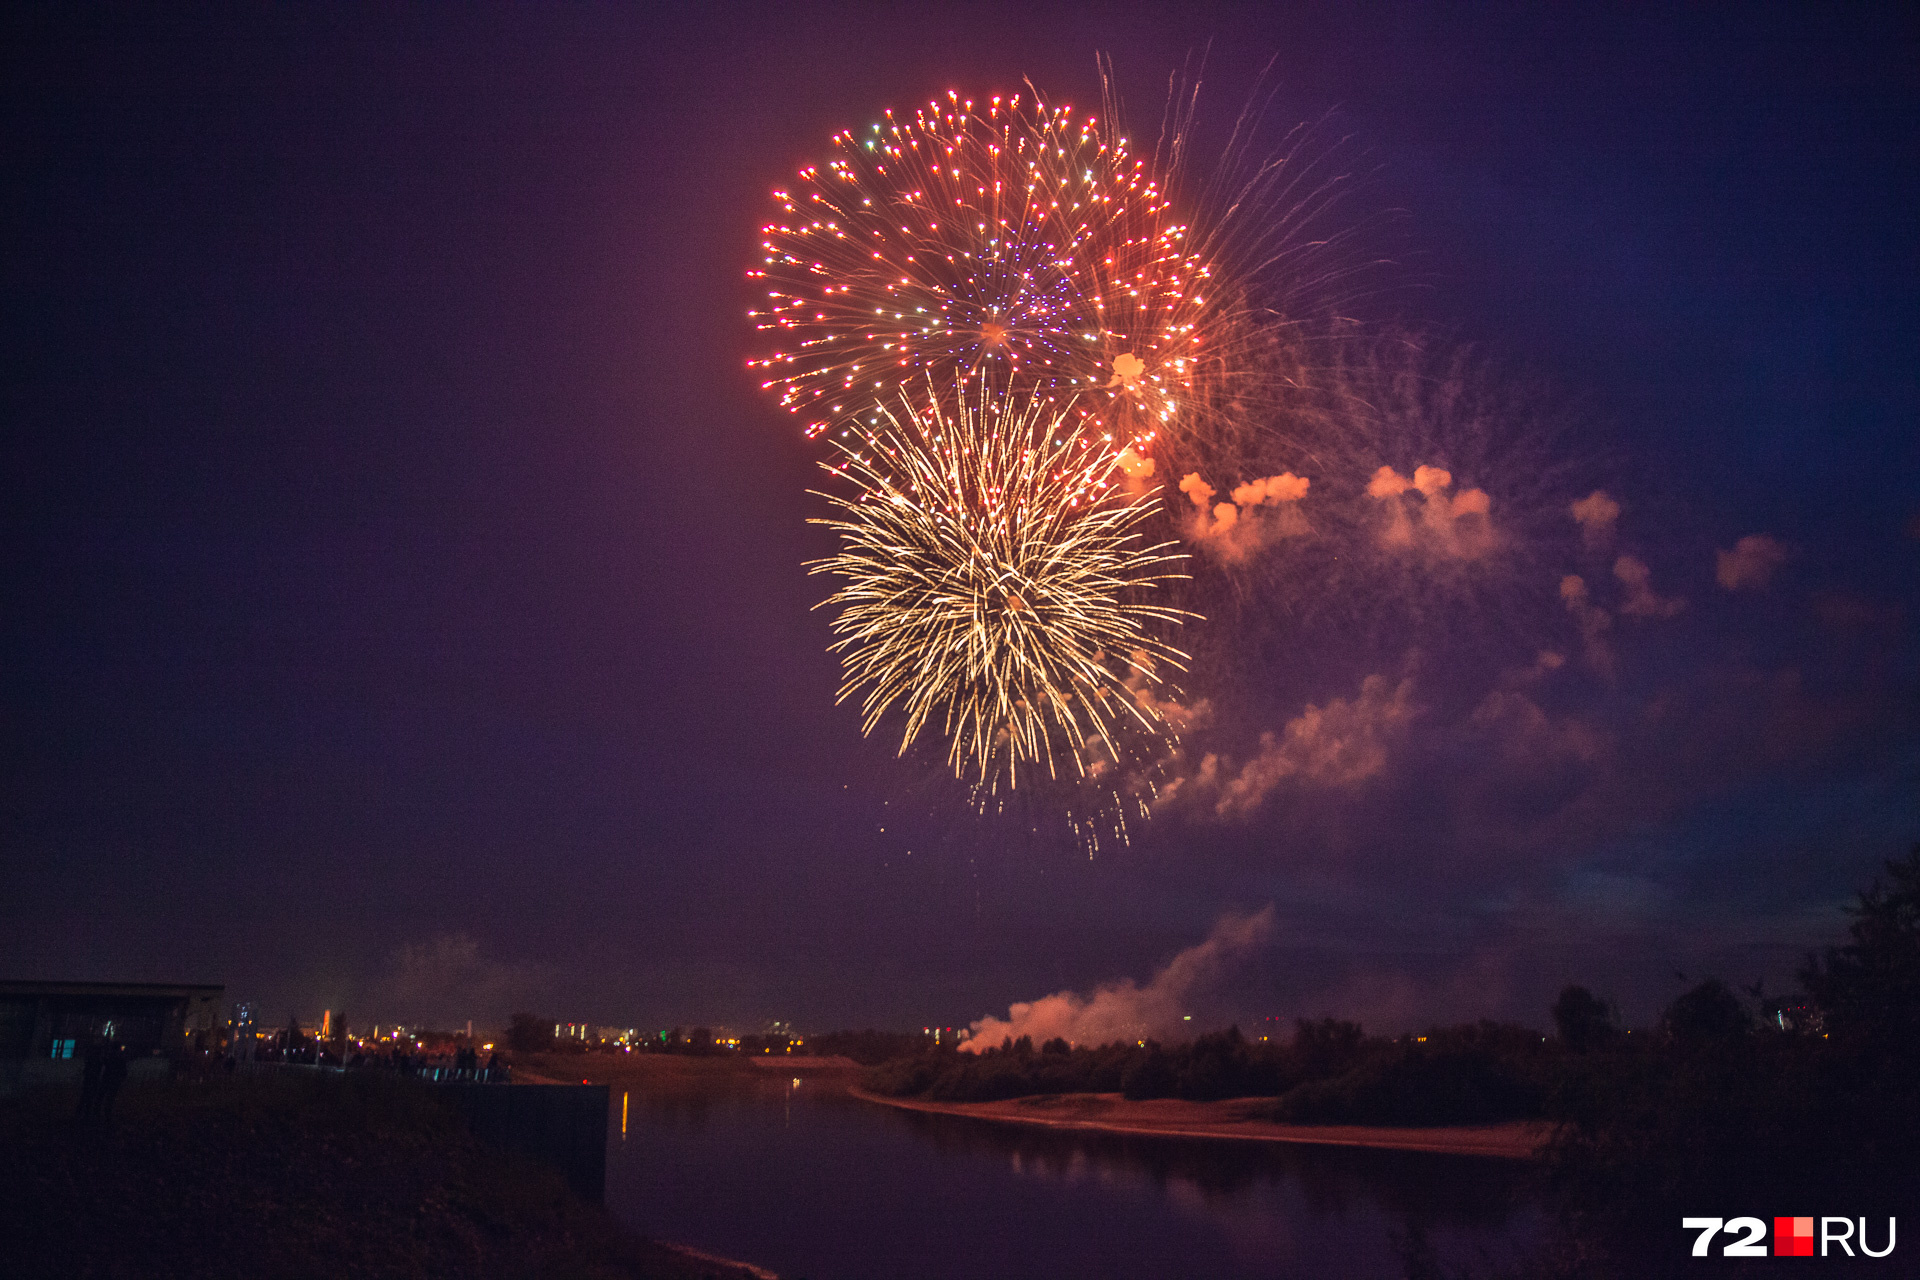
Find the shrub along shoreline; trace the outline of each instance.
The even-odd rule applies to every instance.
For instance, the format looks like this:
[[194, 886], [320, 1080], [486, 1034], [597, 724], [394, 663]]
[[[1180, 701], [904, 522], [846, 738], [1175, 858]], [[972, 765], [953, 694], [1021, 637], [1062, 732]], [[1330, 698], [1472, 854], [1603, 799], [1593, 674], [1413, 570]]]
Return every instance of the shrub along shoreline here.
[[1056, 1039], [1036, 1048], [1024, 1038], [977, 1054], [941, 1049], [883, 1063], [867, 1074], [864, 1087], [875, 1094], [937, 1102], [988, 1102], [1045, 1094], [1116, 1093], [1131, 1101], [1172, 1098], [1193, 1102], [1254, 1098], [1267, 1099], [1257, 1118], [1278, 1123], [1428, 1127], [1542, 1119], [1559, 1052], [1543, 1035], [1528, 1028], [1489, 1022], [1433, 1029], [1419, 1036], [1369, 1039], [1356, 1023], [1300, 1020], [1291, 1043], [1247, 1039], [1234, 1027], [1173, 1046], [1151, 1041], [1078, 1048]]

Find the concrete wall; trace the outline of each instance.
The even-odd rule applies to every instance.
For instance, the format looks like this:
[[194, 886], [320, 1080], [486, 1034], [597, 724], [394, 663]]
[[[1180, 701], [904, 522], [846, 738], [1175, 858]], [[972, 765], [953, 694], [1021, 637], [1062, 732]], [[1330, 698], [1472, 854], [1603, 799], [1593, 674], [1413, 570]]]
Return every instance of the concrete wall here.
[[[0, 1097], [10, 1096], [23, 1090], [51, 1086], [66, 1086], [77, 1089], [82, 1085], [84, 1059], [77, 1057], [72, 1059], [0, 1059]], [[170, 1074], [172, 1062], [162, 1056], [129, 1059], [127, 1085], [144, 1084], [166, 1079]]]
[[564, 1174], [572, 1191], [583, 1198], [599, 1204], [604, 1196], [609, 1090], [606, 1085], [497, 1085], [454, 1083], [432, 1086], [464, 1116], [474, 1133], [484, 1141], [551, 1163]]

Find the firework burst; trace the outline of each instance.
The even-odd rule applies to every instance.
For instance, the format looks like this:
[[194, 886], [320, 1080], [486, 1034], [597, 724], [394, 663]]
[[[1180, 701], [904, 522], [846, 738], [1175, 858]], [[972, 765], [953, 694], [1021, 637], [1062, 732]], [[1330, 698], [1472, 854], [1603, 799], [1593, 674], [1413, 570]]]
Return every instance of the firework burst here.
[[995, 97], [982, 106], [955, 96], [833, 139], [834, 156], [776, 195], [781, 217], [763, 228], [762, 261], [750, 274], [765, 283], [766, 303], [751, 316], [777, 349], [750, 363], [811, 437], [837, 431], [857, 442], [902, 391], [929, 383], [1032, 396], [1074, 418], [1083, 447], [1113, 453], [1135, 483], [1200, 467], [1221, 471], [1257, 469], [1274, 436], [1294, 436], [1294, 409], [1312, 378], [1317, 348], [1336, 328], [1333, 308], [1370, 266], [1348, 251], [1352, 226], [1336, 217], [1350, 185], [1313, 129], [1296, 129], [1271, 146], [1261, 130], [1264, 107], [1250, 103], [1212, 169], [1191, 163], [1197, 80], [1176, 76], [1156, 148], [1143, 159], [1113, 124], [1120, 109], [1109, 84], [1104, 122], [1037, 98]]
[[809, 436], [840, 428], [855, 438], [877, 421], [878, 407], [925, 380], [1034, 394], [1100, 430], [1080, 432], [1083, 443], [1144, 451], [1172, 426], [1241, 335], [1238, 293], [1217, 275], [1148, 166], [1098, 121], [1043, 102], [996, 98], [981, 108], [952, 96], [900, 119], [837, 135], [829, 163], [802, 171], [797, 188], [777, 193], [782, 219], [764, 228], [762, 270], [768, 301], [753, 319], [782, 343], [778, 351], [754, 362], [784, 407], [803, 418]]
[[1182, 576], [1172, 544], [1147, 544], [1140, 530], [1158, 503], [1112, 483], [1115, 457], [1089, 446], [1071, 414], [1030, 397], [1008, 397], [975, 388], [944, 410], [937, 402], [880, 409], [877, 424], [840, 443], [840, 459], [822, 466], [853, 484], [852, 495], [823, 494], [839, 513], [820, 522], [840, 535], [840, 553], [808, 567], [845, 580], [829, 600], [845, 674], [840, 700], [859, 697], [867, 734], [893, 711], [903, 715], [902, 753], [930, 729], [946, 738], [948, 763], [957, 775], [988, 789], [1016, 786], [1026, 772], [1072, 780], [1100, 774], [1140, 751], [1163, 752], [1172, 733], [1164, 713], [1166, 672], [1182, 669], [1186, 656], [1158, 637], [1191, 615], [1155, 600], [1154, 588]]

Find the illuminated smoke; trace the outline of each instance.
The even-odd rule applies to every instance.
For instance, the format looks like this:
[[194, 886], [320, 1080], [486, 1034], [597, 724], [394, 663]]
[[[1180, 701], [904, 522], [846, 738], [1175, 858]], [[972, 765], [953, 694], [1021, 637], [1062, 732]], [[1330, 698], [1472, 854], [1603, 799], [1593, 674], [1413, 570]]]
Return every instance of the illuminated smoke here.
[[1452, 496], [1446, 492], [1454, 483], [1450, 470], [1421, 464], [1408, 479], [1389, 466], [1381, 466], [1371, 478], [1365, 492], [1380, 505], [1382, 516], [1374, 531], [1382, 548], [1440, 559], [1475, 560], [1495, 550], [1497, 541], [1491, 522], [1491, 498], [1480, 488], [1467, 488]]
[[1305, 497], [1311, 485], [1310, 479], [1287, 473], [1263, 479], [1258, 479], [1237, 487], [1231, 492], [1232, 500], [1244, 508], [1265, 503], [1280, 503], [1297, 502]]
[[372, 1016], [444, 1026], [477, 1013], [489, 1018], [504, 1019], [514, 1007], [525, 1007], [553, 985], [558, 972], [549, 964], [504, 962], [483, 956], [476, 940], [465, 933], [441, 933], [423, 942], [403, 944], [389, 956], [384, 974], [367, 995], [368, 1003], [377, 1011]]
[[1183, 1018], [1192, 1011], [1192, 1002], [1213, 990], [1270, 940], [1275, 923], [1272, 905], [1245, 916], [1228, 913], [1220, 918], [1205, 941], [1177, 955], [1143, 988], [1128, 978], [1099, 988], [1091, 995], [1063, 991], [1035, 1001], [1012, 1004], [1005, 1019], [986, 1017], [972, 1023], [971, 1036], [961, 1047], [976, 1053], [1000, 1046], [1005, 1041], [1030, 1037], [1036, 1046], [1059, 1037], [1071, 1044], [1088, 1046], [1177, 1035], [1192, 1028]]
[[1586, 497], [1572, 502], [1569, 507], [1570, 516], [1581, 526], [1583, 539], [1590, 549], [1601, 549], [1610, 543], [1621, 508], [1620, 504], [1603, 490], [1596, 489]]
[[1470, 726], [1492, 740], [1508, 768], [1534, 773], [1560, 763], [1593, 763], [1606, 753], [1609, 743], [1605, 733], [1575, 716], [1552, 717], [1525, 693], [1515, 690], [1491, 690], [1469, 717]]
[[1503, 682], [1512, 685], [1536, 684], [1563, 668], [1566, 662], [1566, 656], [1556, 651], [1543, 649], [1537, 653], [1534, 662], [1527, 667], [1509, 670], [1502, 675]]
[[1256, 811], [1275, 788], [1290, 780], [1326, 788], [1352, 787], [1385, 771], [1391, 747], [1402, 737], [1419, 710], [1413, 699], [1412, 681], [1404, 678], [1395, 685], [1382, 675], [1368, 675], [1354, 699], [1333, 698], [1320, 707], [1310, 704], [1278, 733], [1262, 733], [1258, 751], [1237, 769], [1217, 754], [1207, 754], [1194, 774], [1175, 779], [1162, 790], [1161, 805], [1172, 805], [1184, 799], [1210, 801], [1218, 818], [1246, 817]]
[[1383, 772], [1390, 745], [1416, 713], [1409, 680], [1391, 686], [1383, 675], [1368, 675], [1354, 700], [1335, 698], [1318, 707], [1310, 704], [1277, 735], [1270, 732], [1261, 735], [1259, 752], [1244, 765], [1239, 774], [1223, 785], [1215, 809], [1219, 817], [1245, 816], [1256, 810], [1275, 787], [1290, 777], [1324, 786], [1349, 787]]
[[1615, 669], [1614, 654], [1606, 639], [1606, 633], [1612, 625], [1612, 617], [1608, 612], [1593, 603], [1584, 580], [1580, 575], [1566, 575], [1560, 581], [1560, 595], [1568, 611], [1579, 623], [1585, 645], [1585, 656], [1589, 666], [1601, 674], [1611, 677]]
[[1116, 460], [1116, 464], [1129, 481], [1143, 481], [1152, 477], [1155, 473], [1156, 465], [1154, 459], [1141, 455], [1130, 446], [1121, 451]]
[[1136, 701], [1148, 715], [1163, 723], [1175, 734], [1182, 734], [1206, 724], [1212, 719], [1213, 705], [1210, 699], [1202, 698], [1189, 702], [1181, 702], [1166, 686], [1156, 684], [1146, 672], [1151, 670], [1151, 656], [1142, 651], [1134, 653], [1131, 659], [1137, 670], [1128, 676], [1126, 686]]
[[1178, 487], [1181, 492], [1186, 494], [1195, 506], [1205, 511], [1208, 503], [1217, 492], [1196, 473], [1190, 473], [1180, 480]]
[[1622, 613], [1635, 616], [1661, 618], [1673, 617], [1685, 608], [1686, 600], [1676, 597], [1663, 597], [1654, 592], [1650, 583], [1650, 570], [1644, 562], [1631, 555], [1622, 555], [1615, 561], [1614, 574], [1626, 589], [1626, 598], [1619, 609]]
[[1312, 531], [1299, 506], [1311, 487], [1310, 479], [1286, 472], [1242, 483], [1231, 490], [1231, 501], [1213, 504], [1209, 520], [1207, 502], [1218, 492], [1195, 472], [1184, 477], [1179, 486], [1200, 511], [1184, 525], [1188, 536], [1228, 563], [1241, 563], [1275, 539], [1303, 536]]
[[1772, 574], [1789, 557], [1785, 545], [1769, 535], [1755, 534], [1741, 538], [1732, 550], [1717, 550], [1716, 577], [1719, 585], [1727, 591], [1764, 590], [1769, 586]]

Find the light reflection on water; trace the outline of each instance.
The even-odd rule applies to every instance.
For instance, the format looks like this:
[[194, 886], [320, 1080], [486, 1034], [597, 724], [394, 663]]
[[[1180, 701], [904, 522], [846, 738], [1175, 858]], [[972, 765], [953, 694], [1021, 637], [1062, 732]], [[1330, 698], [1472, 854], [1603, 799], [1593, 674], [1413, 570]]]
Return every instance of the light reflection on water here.
[[1524, 1167], [1512, 1162], [1359, 1149], [1064, 1132], [883, 1108], [848, 1097], [826, 1079], [797, 1085], [782, 1075], [774, 1079], [709, 1078], [668, 1084], [652, 1077], [613, 1086], [629, 1125], [609, 1142], [607, 1205], [644, 1234], [749, 1261], [796, 1280], [1024, 1277], [1401, 1277], [1393, 1235], [1417, 1228], [1457, 1260], [1507, 1256], [1513, 1243], [1537, 1230], [1538, 1214], [1525, 1200]]

